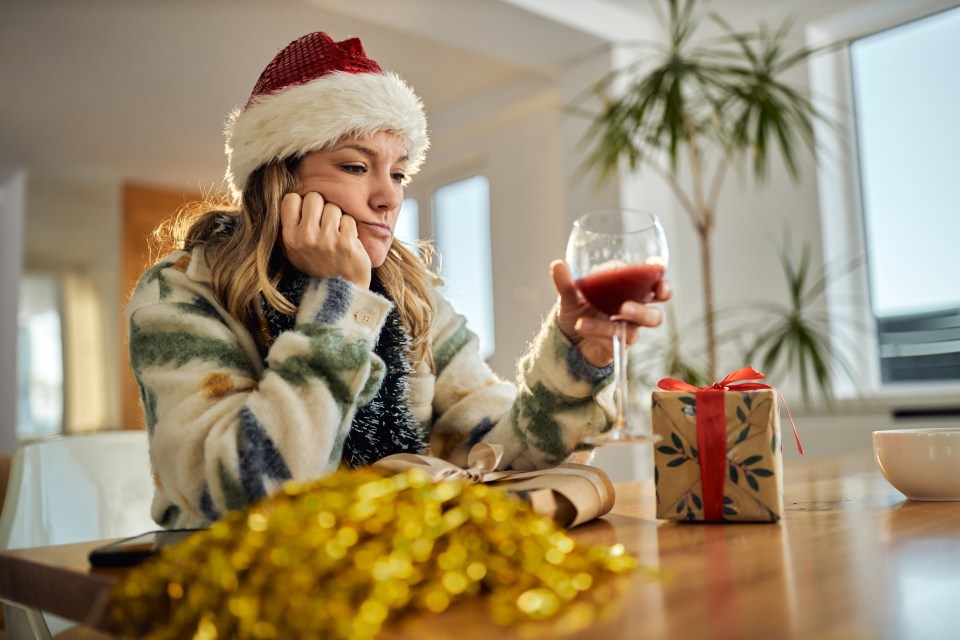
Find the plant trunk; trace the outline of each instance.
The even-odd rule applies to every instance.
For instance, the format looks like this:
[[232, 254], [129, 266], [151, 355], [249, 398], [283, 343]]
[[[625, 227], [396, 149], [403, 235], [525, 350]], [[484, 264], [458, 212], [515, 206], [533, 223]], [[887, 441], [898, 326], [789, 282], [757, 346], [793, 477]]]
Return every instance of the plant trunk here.
[[717, 361], [717, 346], [715, 321], [714, 292], [712, 272], [712, 252], [711, 237], [712, 227], [709, 216], [704, 216], [702, 223], [697, 226], [700, 243], [701, 265], [701, 273], [705, 318], [705, 326], [707, 342], [707, 369], [708, 381], [716, 381]]

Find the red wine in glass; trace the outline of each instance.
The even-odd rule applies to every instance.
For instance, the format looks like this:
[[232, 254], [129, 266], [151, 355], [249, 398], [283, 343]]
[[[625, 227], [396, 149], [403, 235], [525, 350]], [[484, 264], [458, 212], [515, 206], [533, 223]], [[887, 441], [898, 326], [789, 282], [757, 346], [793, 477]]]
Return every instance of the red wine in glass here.
[[663, 264], [653, 262], [649, 263], [628, 265], [592, 273], [576, 280], [575, 284], [583, 295], [591, 304], [610, 316], [617, 316], [624, 302], [631, 301], [645, 303], [653, 300], [655, 288], [663, 278], [665, 268]]

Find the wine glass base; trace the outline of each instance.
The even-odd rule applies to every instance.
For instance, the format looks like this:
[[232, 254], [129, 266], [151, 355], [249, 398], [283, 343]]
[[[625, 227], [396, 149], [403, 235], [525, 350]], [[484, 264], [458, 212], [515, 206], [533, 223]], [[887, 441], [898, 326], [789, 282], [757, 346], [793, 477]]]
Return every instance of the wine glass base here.
[[654, 444], [661, 439], [659, 435], [642, 433], [636, 434], [620, 431], [612, 430], [605, 433], [597, 434], [584, 438], [583, 442], [587, 444], [599, 446], [609, 444]]

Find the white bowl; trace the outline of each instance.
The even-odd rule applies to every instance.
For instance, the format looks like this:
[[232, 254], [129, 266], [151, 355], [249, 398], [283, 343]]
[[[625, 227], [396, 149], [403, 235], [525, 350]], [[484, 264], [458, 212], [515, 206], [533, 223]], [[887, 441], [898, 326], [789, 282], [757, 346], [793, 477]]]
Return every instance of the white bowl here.
[[882, 473], [888, 482], [910, 499], [924, 501], [960, 501], [960, 428], [927, 428], [878, 431], [872, 432], [875, 457]]

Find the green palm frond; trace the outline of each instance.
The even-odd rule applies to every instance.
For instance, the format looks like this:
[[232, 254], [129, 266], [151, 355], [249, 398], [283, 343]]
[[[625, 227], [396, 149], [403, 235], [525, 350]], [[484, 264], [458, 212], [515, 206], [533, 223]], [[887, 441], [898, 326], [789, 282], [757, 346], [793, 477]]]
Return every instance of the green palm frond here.
[[[671, 171], [675, 172], [685, 146], [708, 142], [718, 144], [728, 158], [752, 157], [752, 172], [757, 179], [765, 179], [773, 146], [778, 146], [791, 177], [799, 176], [798, 156], [801, 148], [814, 148], [814, 123], [823, 118], [806, 95], [777, 78], [824, 48], [803, 47], [793, 50], [787, 47], [792, 21], [787, 20], [773, 32], [763, 25], [755, 33], [737, 32], [717, 14], [710, 17], [726, 30], [726, 35], [705, 46], [692, 43], [699, 24], [694, 11], [696, 0], [669, 1], [669, 40], [667, 46], [657, 53], [651, 66], [640, 72], [639, 64], [609, 75], [596, 84], [593, 91], [603, 105], [585, 138], [594, 145], [586, 164], [607, 176], [623, 161], [633, 170], [647, 160], [665, 152]], [[612, 91], [617, 82], [623, 84], [622, 90]]]
[[744, 352], [744, 362], [761, 362], [762, 370], [770, 377], [777, 377], [789, 371], [796, 371], [804, 402], [809, 403], [815, 389], [828, 404], [832, 404], [834, 381], [841, 375], [850, 380], [857, 380], [855, 368], [843, 350], [838, 350], [831, 329], [831, 317], [826, 313], [815, 310], [831, 280], [847, 275], [863, 264], [861, 259], [847, 260], [840, 269], [830, 272], [826, 269], [815, 277], [811, 275], [811, 253], [809, 244], [803, 244], [798, 258], [794, 258], [786, 241], [780, 251], [780, 262], [787, 285], [789, 302], [785, 306], [762, 302], [744, 305], [744, 310], [761, 318], [762, 329], [757, 331]]
[[787, 39], [793, 22], [788, 19], [773, 33], [762, 25], [756, 33], [738, 33], [718, 16], [713, 16], [727, 31], [728, 42], [734, 47], [730, 50], [720, 49], [714, 52], [718, 59], [729, 61], [724, 67], [723, 105], [725, 112], [730, 114], [727, 147], [731, 156], [746, 154], [753, 157], [753, 175], [760, 180], [765, 178], [773, 143], [778, 145], [791, 177], [796, 178], [799, 174], [797, 159], [799, 147], [814, 149], [814, 122], [821, 118], [809, 97], [777, 78], [797, 65], [806, 62], [818, 49], [802, 47], [794, 51], [787, 49]]

